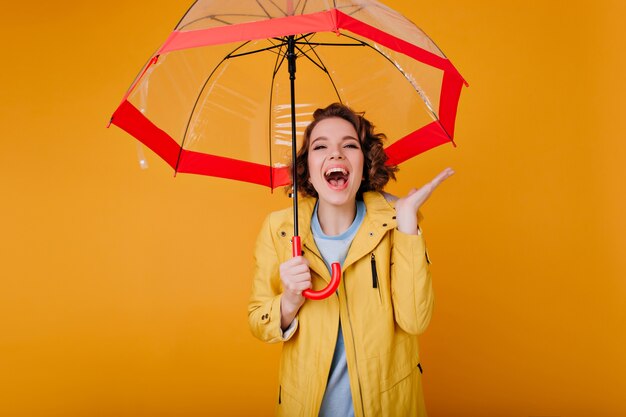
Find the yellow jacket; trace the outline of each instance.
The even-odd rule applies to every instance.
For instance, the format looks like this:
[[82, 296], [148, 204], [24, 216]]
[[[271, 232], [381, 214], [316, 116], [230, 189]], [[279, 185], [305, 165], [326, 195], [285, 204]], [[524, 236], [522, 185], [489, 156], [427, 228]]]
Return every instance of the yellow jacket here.
[[[352, 243], [342, 268], [342, 279], [337, 294], [321, 301], [306, 301], [298, 312], [295, 332], [287, 339], [282, 338], [280, 304], [282, 290], [278, 266], [291, 257], [291, 236], [293, 232], [293, 218], [291, 208], [271, 213], [264, 222], [256, 244], [255, 253], [256, 266], [252, 293], [248, 308], [251, 331], [258, 338], [268, 343], [284, 342], [280, 364], [277, 416], [306, 416], [317, 417], [326, 386], [337, 337], [339, 320], [342, 325], [355, 417], [391, 416], [426, 416], [421, 385], [421, 370], [417, 336], [425, 330], [430, 321], [434, 299], [424, 239], [421, 235], [408, 235], [396, 230], [395, 209], [379, 192], [368, 192], [363, 195], [367, 213]], [[318, 290], [326, 286], [330, 279], [330, 274], [315, 244], [309, 224], [316, 203], [314, 198], [301, 198], [299, 204], [299, 225], [304, 255], [310, 262], [313, 289]]]

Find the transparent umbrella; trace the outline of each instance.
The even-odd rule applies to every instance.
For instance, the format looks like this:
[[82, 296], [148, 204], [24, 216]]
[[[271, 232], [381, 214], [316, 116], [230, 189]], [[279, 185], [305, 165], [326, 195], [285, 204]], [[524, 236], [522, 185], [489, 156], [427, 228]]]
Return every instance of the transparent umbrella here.
[[[190, 8], [165, 42], [142, 69], [111, 118], [111, 123], [130, 133], [162, 158], [177, 172], [215, 176], [259, 184], [273, 189], [290, 183], [289, 165], [298, 147], [298, 142], [314, 110], [334, 102], [341, 102], [355, 109], [365, 109], [369, 119], [383, 128], [388, 137], [386, 151], [390, 163], [397, 164], [436, 146], [453, 141], [455, 119], [460, 92], [465, 82], [458, 71], [426, 34], [401, 14], [374, 0], [198, 0]], [[330, 285], [322, 292], [306, 292], [308, 298], [318, 298], [334, 293], [340, 275], [338, 264]], [[294, 183], [294, 256], [300, 253], [297, 225], [297, 190]]]

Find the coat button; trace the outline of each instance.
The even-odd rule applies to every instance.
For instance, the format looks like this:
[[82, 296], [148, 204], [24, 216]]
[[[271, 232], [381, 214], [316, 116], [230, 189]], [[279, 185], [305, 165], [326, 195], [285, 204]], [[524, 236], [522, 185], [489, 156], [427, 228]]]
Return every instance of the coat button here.
[[280, 234], [281, 237], [285, 237], [286, 236], [286, 232], [285, 231], [281, 231]]
[[383, 223], [382, 227], [383, 225], [383, 227], [387, 227], [387, 223]]
[[369, 234], [370, 237], [374, 236], [374, 234], [375, 233], [371, 232]]

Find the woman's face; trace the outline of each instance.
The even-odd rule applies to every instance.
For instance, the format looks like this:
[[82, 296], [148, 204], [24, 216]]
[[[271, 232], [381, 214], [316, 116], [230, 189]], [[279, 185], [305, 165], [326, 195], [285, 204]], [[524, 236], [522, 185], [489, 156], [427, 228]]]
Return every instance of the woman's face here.
[[356, 130], [351, 123], [341, 118], [333, 117], [318, 122], [311, 132], [309, 140], [308, 159], [309, 180], [319, 195], [320, 203], [327, 203], [335, 206], [354, 205], [357, 192], [361, 184], [363, 173], [364, 157]]

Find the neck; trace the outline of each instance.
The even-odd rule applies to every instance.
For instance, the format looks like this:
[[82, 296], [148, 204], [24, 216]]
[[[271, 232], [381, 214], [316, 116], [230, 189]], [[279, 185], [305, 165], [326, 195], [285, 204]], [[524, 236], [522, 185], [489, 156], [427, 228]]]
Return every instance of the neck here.
[[331, 205], [319, 199], [318, 208], [318, 219], [323, 232], [329, 236], [336, 236], [346, 231], [350, 227], [354, 220], [356, 215], [356, 201], [354, 201], [350, 204], [339, 206]]

